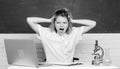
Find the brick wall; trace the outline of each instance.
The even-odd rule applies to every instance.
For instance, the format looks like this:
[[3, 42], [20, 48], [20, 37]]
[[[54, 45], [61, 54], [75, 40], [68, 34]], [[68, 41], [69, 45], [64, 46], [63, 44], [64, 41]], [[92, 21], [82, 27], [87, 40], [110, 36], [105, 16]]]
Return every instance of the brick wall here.
[[[80, 40], [80, 41], [76, 47], [75, 53], [75, 57], [76, 57], [80, 58], [80, 62], [88, 63], [91, 64], [91, 60], [93, 59], [93, 56], [91, 55], [93, 52], [95, 41], [96, 40], [100, 41], [99, 42], [99, 45], [104, 48], [110, 48], [110, 54], [112, 61], [113, 64], [120, 67], [120, 53], [119, 55], [120, 49], [120, 34], [115, 34], [111, 33], [107, 34], [103, 33], [105, 34], [86, 34], [84, 35], [82, 40]], [[38, 56], [41, 62], [44, 57], [45, 57], [41, 41], [38, 39], [37, 38], [35, 34], [0, 34], [0, 67], [5, 67], [9, 64], [7, 64], [6, 52], [5, 53], [4, 39], [34, 39], [35, 41], [37, 50]]]

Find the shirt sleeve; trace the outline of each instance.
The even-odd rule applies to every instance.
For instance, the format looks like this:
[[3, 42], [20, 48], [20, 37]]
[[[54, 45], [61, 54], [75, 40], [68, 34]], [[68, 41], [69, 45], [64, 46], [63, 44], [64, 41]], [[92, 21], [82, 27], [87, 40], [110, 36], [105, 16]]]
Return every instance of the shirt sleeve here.
[[80, 26], [82, 27], [78, 27], [75, 29], [76, 35], [75, 39], [76, 37], [76, 41], [78, 41], [82, 39], [83, 32], [84, 30], [84, 26]]
[[38, 33], [36, 35], [38, 39], [42, 39], [43, 35], [45, 31], [45, 27], [43, 27], [40, 25], [37, 26], [38, 30]]

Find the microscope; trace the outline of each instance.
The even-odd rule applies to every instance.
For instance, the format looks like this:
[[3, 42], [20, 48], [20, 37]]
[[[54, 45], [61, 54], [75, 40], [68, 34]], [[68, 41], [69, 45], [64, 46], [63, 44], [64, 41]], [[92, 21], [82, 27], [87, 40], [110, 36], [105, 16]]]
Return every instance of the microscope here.
[[95, 51], [91, 54], [94, 55], [94, 60], [92, 60], [92, 65], [99, 65], [104, 62], [103, 61], [104, 52], [103, 48], [98, 45], [98, 40], [96, 40], [95, 43], [95, 47], [93, 51]]

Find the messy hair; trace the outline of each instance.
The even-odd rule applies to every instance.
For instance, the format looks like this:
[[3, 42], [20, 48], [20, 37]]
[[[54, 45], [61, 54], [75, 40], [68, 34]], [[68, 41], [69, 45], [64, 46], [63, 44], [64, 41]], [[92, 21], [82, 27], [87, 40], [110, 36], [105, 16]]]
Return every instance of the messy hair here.
[[62, 9], [56, 10], [53, 16], [54, 16], [51, 23], [50, 27], [49, 27], [51, 31], [55, 31], [57, 33], [56, 27], [55, 26], [55, 22], [58, 16], [66, 17], [68, 21], [68, 27], [66, 31], [67, 34], [71, 33], [72, 29], [72, 25], [71, 20], [72, 16], [70, 12], [69, 13], [68, 9], [64, 8]]

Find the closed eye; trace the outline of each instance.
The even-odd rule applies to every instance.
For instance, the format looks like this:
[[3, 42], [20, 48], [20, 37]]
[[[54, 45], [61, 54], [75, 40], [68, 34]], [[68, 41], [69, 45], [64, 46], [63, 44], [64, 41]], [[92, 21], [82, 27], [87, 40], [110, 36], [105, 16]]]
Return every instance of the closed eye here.
[[58, 24], [60, 24], [60, 22], [55, 22]]
[[67, 22], [63, 22], [63, 24], [67, 24]]

